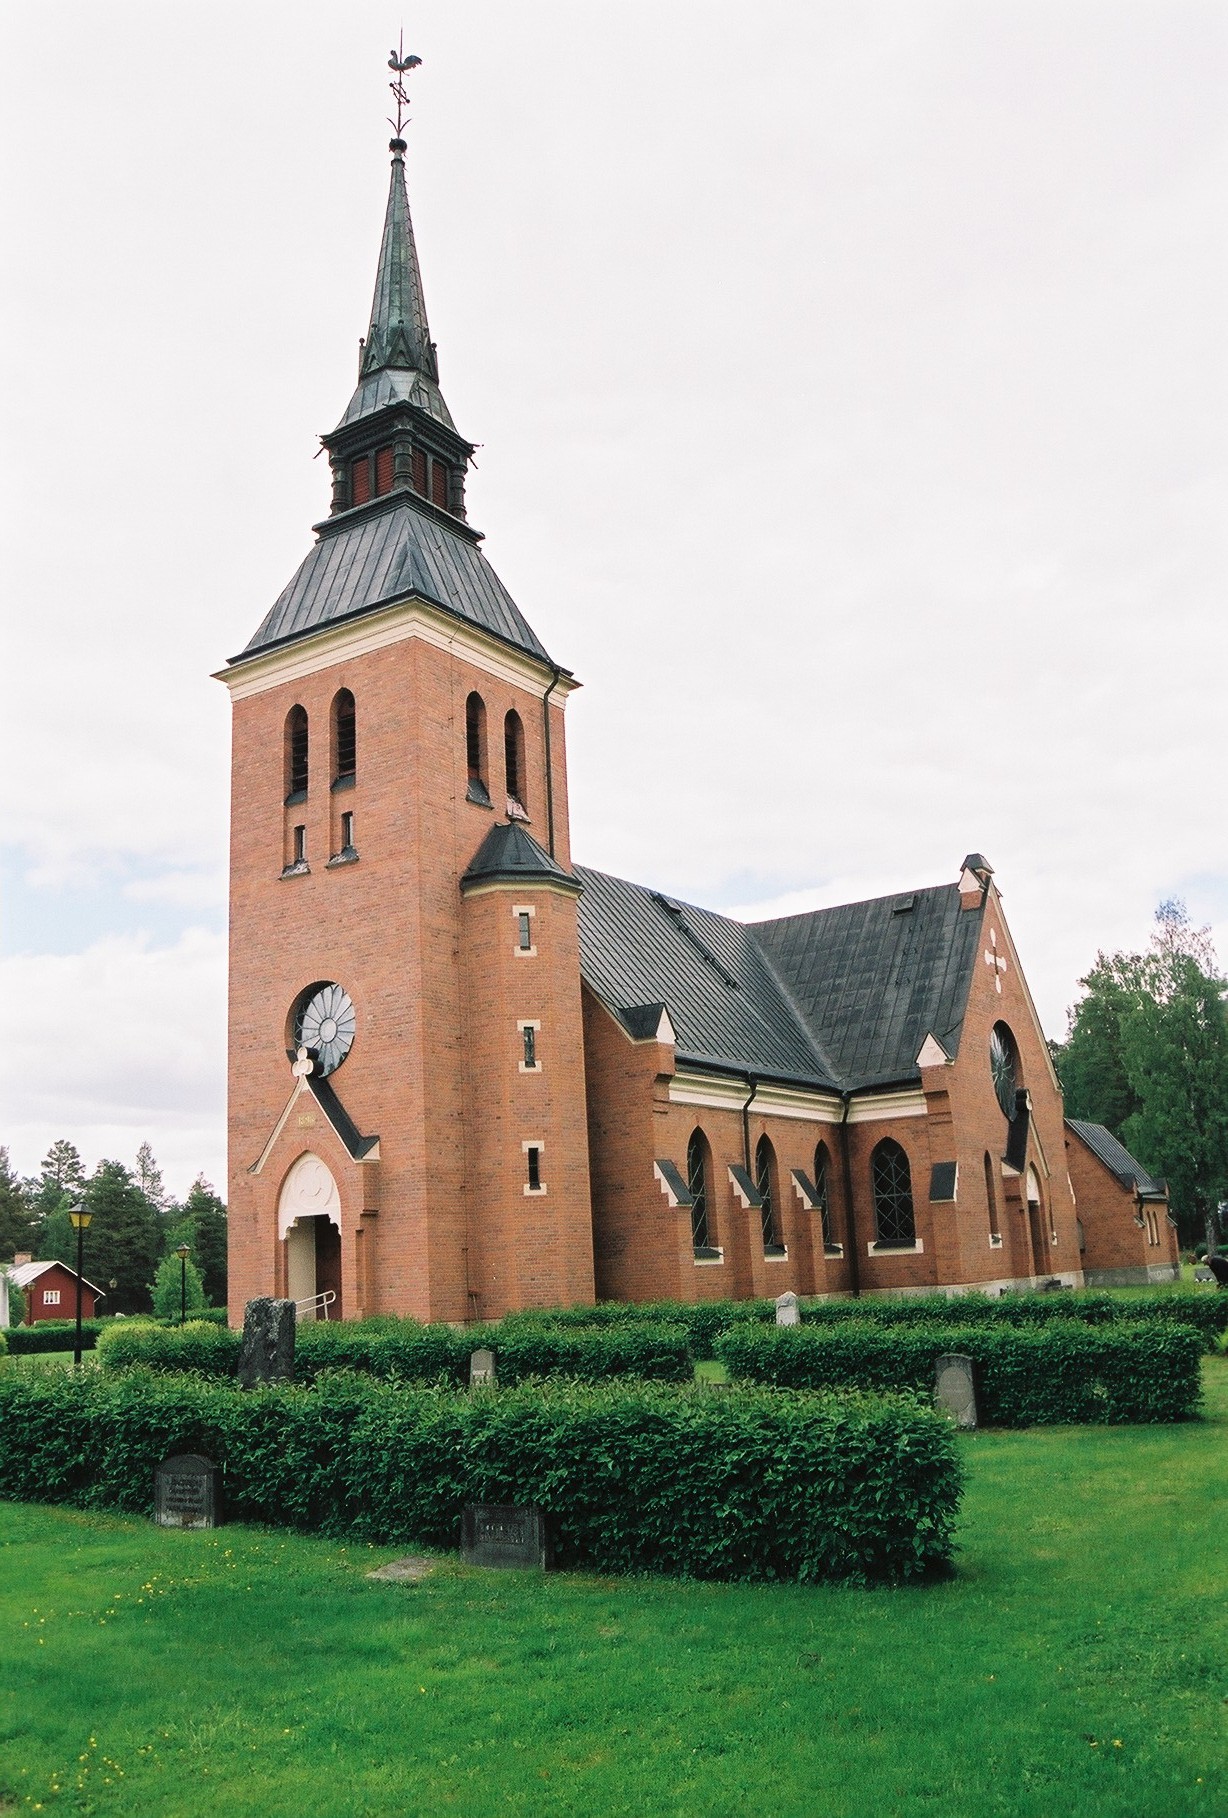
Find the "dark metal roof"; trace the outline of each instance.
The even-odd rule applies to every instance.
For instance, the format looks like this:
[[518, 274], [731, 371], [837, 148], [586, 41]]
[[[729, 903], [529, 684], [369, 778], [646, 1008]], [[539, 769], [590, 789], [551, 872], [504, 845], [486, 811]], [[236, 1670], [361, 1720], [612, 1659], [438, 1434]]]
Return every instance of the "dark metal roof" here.
[[583, 867], [575, 868], [584, 892], [578, 905], [582, 977], [597, 996], [638, 1035], [644, 1026], [643, 1006], [664, 1004], [675, 1032], [677, 1056], [682, 1060], [771, 1079], [837, 1088], [835, 1077], [789, 1002], [750, 929], [735, 921], [691, 905], [676, 903], [641, 886]]
[[244, 656], [386, 604], [417, 598], [432, 604], [549, 664], [551, 659], [469, 533], [455, 530], [417, 507], [408, 494], [400, 494], [387, 508], [320, 527], [319, 540], [244, 650]]
[[378, 1136], [362, 1136], [328, 1079], [313, 1073], [307, 1077], [308, 1086], [351, 1158], [356, 1161], [362, 1160], [379, 1142]]
[[1149, 1173], [1104, 1125], [1067, 1118], [1067, 1125], [1122, 1184], [1131, 1187], [1144, 1197], [1164, 1198], [1166, 1194], [1164, 1183]]
[[957, 884], [920, 889], [911, 897], [890, 896], [750, 925], [747, 933], [759, 943], [800, 1015], [811, 1039], [848, 1090], [917, 1079], [916, 1058], [928, 1034], [933, 1033], [950, 1056], [956, 1056], [971, 978], [981, 937], [981, 912], [961, 908]]
[[575, 878], [567, 872], [517, 822], [497, 823], [490, 828], [461, 879], [461, 886], [475, 882], [544, 880], [569, 886], [578, 893], [580, 887]]
[[437, 352], [430, 338], [422, 283], [406, 189], [403, 153], [394, 149], [386, 214], [380, 249], [370, 323], [362, 348], [359, 385], [341, 421], [347, 425], [394, 401], [411, 401], [445, 426], [455, 427], [438, 386]]

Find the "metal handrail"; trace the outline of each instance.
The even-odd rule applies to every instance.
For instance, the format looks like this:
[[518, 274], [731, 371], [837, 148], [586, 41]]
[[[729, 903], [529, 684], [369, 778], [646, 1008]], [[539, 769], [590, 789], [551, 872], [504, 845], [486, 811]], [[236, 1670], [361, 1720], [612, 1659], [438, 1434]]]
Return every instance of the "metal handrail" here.
[[309, 1312], [319, 1314], [327, 1321], [329, 1317], [328, 1309], [338, 1298], [334, 1290], [326, 1290], [311, 1297], [295, 1302], [296, 1316]]

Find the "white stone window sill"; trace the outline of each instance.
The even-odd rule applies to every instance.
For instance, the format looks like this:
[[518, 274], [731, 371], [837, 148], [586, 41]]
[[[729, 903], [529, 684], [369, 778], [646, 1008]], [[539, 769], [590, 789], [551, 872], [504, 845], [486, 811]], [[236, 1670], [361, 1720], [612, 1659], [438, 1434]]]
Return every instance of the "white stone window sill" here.
[[824, 1246], [824, 1256], [831, 1259], [838, 1259], [843, 1257], [844, 1253], [844, 1248], [843, 1244], [829, 1244]]
[[989, 1236], [989, 1247], [993, 1249], [1001, 1249], [1003, 1246], [1003, 1240], [1001, 1234], [991, 1234]]
[[922, 1240], [918, 1240], [912, 1244], [892, 1245], [878, 1243], [873, 1241], [867, 1244], [867, 1254], [871, 1257], [886, 1255], [924, 1254], [924, 1245]]
[[706, 1256], [695, 1256], [693, 1260], [696, 1267], [713, 1266], [722, 1266], [724, 1262], [724, 1254], [723, 1247], [718, 1247], [716, 1255]]
[[787, 1246], [782, 1246], [780, 1252], [769, 1254], [765, 1252], [764, 1260], [768, 1263], [784, 1263], [788, 1261], [788, 1253]]
[[541, 1185], [536, 1188], [526, 1183], [523, 1188], [523, 1193], [525, 1196], [538, 1197], [545, 1196], [547, 1192], [547, 1185]]
[[523, 1074], [540, 1074], [543, 1070], [540, 1063], [530, 1066], [523, 1062], [518, 1063], [518, 1071]]

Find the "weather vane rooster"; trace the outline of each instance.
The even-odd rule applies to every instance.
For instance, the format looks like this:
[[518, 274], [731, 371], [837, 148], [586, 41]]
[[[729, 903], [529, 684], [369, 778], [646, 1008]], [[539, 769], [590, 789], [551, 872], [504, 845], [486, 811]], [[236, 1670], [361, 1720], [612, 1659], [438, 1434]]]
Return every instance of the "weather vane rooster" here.
[[399, 35], [398, 47], [389, 54], [388, 67], [395, 72], [395, 78], [389, 85], [397, 107], [396, 119], [389, 118], [389, 124], [393, 126], [397, 140], [402, 139], [404, 126], [408, 120], [409, 97], [404, 85], [404, 78], [407, 72], [421, 65], [422, 59], [414, 54], [404, 55], [402, 31]]

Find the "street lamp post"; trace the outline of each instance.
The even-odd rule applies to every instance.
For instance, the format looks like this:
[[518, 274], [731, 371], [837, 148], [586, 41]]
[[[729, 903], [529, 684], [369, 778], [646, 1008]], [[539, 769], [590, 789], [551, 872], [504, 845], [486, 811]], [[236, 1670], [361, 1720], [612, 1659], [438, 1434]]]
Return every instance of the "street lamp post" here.
[[89, 1227], [92, 1215], [84, 1206], [79, 1204], [69, 1209], [70, 1221], [77, 1234], [76, 1285], [76, 1320], [74, 1354], [74, 1369], [80, 1369], [82, 1358], [82, 1280], [84, 1231]]
[[186, 1243], [181, 1243], [176, 1249], [175, 1254], [179, 1257], [181, 1265], [181, 1316], [180, 1323], [182, 1328], [186, 1321], [186, 1265], [190, 1252], [190, 1246]]

